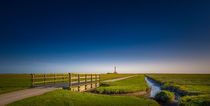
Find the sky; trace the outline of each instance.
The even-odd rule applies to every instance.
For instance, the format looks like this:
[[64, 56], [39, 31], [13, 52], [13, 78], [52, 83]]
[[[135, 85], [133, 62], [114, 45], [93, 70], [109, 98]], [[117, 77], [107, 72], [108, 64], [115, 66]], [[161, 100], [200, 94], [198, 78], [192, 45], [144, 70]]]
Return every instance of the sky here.
[[210, 73], [210, 0], [65, 0], [67, 1], [59, 0], [56, 1], [52, 0], [12, 0], [3, 0], [0, 5], [0, 73], [61, 73], [66, 72], [85, 73], [102, 73], [113, 72], [114, 66], [117, 66], [118, 73]]

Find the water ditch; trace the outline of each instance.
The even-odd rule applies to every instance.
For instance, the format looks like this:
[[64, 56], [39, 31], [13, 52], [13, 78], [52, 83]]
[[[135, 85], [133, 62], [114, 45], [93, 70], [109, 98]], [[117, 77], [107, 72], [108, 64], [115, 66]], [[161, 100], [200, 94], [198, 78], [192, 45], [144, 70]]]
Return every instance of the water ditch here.
[[[149, 85], [151, 89], [150, 94], [150, 98], [154, 98], [157, 93], [161, 92], [162, 88], [161, 90], [161, 85], [153, 80], [153, 79], [148, 78], [150, 77], [145, 76], [145, 80], [148, 85], [148, 87]], [[179, 101], [179, 97], [180, 97], [176, 92], [172, 92], [175, 94], [175, 101], [178, 102]]]

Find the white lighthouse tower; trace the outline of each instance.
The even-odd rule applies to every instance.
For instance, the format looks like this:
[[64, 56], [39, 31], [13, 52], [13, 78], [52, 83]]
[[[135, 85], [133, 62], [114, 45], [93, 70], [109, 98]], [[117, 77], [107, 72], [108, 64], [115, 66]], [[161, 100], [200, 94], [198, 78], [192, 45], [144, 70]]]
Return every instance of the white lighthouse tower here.
[[115, 65], [114, 68], [114, 74], [117, 74], [117, 69]]

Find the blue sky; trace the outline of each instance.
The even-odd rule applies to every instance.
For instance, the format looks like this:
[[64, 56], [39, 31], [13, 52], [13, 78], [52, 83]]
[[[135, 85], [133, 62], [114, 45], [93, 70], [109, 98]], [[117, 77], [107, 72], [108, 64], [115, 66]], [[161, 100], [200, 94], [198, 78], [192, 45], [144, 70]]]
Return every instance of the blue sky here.
[[0, 43], [0, 73], [20, 73], [53, 72], [100, 72], [104, 73], [113, 71], [113, 66], [117, 65], [119, 72], [133, 72], [138, 73], [153, 72], [176, 73], [174, 72], [195, 73], [209, 73], [210, 55], [210, 13], [210, 2], [203, 0], [198, 1], [194, 0], [190, 1], [186, 0], [175, 0], [171, 1], [165, 0], [158, 1], [154, 0], [102, 0], [98, 1], [94, 0], [60, 1], [39, 1], [1, 1], [1, 20]]

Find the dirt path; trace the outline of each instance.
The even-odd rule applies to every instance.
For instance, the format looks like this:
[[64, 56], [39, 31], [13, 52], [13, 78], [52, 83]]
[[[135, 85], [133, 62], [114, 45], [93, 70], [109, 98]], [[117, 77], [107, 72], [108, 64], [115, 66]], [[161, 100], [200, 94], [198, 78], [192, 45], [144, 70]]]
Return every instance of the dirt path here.
[[[62, 84], [58, 84], [54, 86], [52, 85], [50, 85], [42, 87], [31, 88], [29, 89], [21, 90], [9, 93], [3, 94], [0, 95], [0, 106], [8, 104], [22, 99], [34, 96], [40, 95], [45, 93], [51, 91], [55, 90], [63, 86], [65, 86], [69, 84], [67, 83], [62, 83], [64, 84], [60, 83]], [[125, 77], [114, 79], [103, 81], [106, 82], [112, 82], [121, 80], [136, 76], [136, 75], [132, 76]]]
[[102, 81], [105, 82], [112, 82], [121, 80], [129, 78], [136, 76], [137, 75], [132, 75], [134, 76], [129, 76], [120, 78], [108, 80]]
[[10, 103], [26, 98], [33, 96], [40, 95], [46, 92], [48, 92], [56, 89], [58, 88], [50, 88], [40, 87], [36, 87], [38, 88], [34, 88], [22, 90], [13, 92], [0, 95], [0, 106]]

